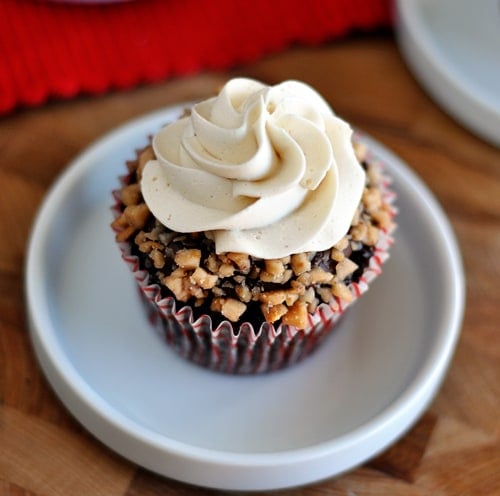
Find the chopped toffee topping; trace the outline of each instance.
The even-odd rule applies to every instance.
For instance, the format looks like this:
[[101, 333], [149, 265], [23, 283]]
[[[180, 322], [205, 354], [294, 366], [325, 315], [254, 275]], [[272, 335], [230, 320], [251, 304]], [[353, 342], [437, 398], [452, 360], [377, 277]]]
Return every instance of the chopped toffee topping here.
[[308, 315], [314, 313], [320, 302], [334, 304], [340, 300], [348, 302], [354, 298], [348, 284], [358, 281], [370, 261], [381, 230], [390, 230], [393, 226], [393, 209], [384, 199], [379, 185], [382, 179], [377, 166], [366, 160], [366, 150], [361, 146], [356, 146], [356, 153], [366, 172], [366, 183], [363, 196], [348, 233], [332, 248], [324, 251], [300, 253], [278, 259], [261, 259], [242, 253], [215, 253], [214, 243], [203, 232], [191, 233], [173, 232], [154, 219], [142, 197], [139, 184], [145, 163], [154, 157], [152, 147], [148, 146], [138, 153], [137, 159], [127, 163], [129, 173], [118, 193], [120, 212], [112, 224], [118, 241], [131, 243], [131, 253], [137, 257], [141, 268], [148, 271], [151, 284], [158, 284], [164, 297], [173, 296], [177, 301], [192, 305], [195, 318], [207, 313], [211, 316], [215, 327], [223, 320], [249, 322], [258, 330], [263, 319], [276, 325], [281, 323], [303, 328], [308, 326]]

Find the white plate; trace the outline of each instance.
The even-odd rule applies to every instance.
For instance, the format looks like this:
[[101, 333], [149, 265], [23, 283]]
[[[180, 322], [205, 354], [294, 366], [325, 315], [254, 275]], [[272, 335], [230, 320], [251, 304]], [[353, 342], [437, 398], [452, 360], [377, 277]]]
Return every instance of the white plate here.
[[400, 212], [396, 241], [385, 270], [367, 294], [351, 309], [333, 334], [314, 355], [288, 370], [252, 377], [228, 376], [204, 370], [176, 356], [149, 326], [139, 302], [131, 275], [121, 259], [110, 228], [110, 192], [117, 184], [117, 176], [124, 172], [124, 162], [134, 156], [134, 149], [146, 144], [147, 136], [181, 113], [183, 105], [141, 118], [105, 136], [76, 159], [52, 188], [35, 222], [28, 254], [26, 276], [27, 298], [32, 339], [43, 370], [60, 398], [77, 419], [100, 440], [128, 459], [165, 476], [203, 486], [241, 490], [277, 489], [304, 484], [339, 474], [363, 462], [391, 444], [417, 420], [437, 390], [450, 359], [459, 332], [463, 308], [463, 277], [459, 252], [452, 231], [442, 211], [422, 182], [394, 155], [369, 138], [363, 138], [387, 166], [394, 178]]
[[473, 132], [495, 145], [500, 147], [500, 3], [496, 0], [397, 0], [397, 29], [399, 44], [406, 60], [418, 79], [434, 98], [454, 117]]

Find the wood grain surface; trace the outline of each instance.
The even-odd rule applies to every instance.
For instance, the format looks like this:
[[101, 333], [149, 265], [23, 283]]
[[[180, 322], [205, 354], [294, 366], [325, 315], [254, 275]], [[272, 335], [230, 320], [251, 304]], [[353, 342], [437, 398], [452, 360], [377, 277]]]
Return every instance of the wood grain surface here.
[[52, 391], [37, 364], [27, 330], [23, 289], [23, 267], [28, 236], [35, 214], [47, 189], [72, 158], [104, 133], [131, 118], [172, 103], [209, 96], [217, 85], [236, 75], [245, 75], [273, 83], [292, 77], [306, 81], [319, 90], [332, 105], [336, 112], [392, 149], [420, 175], [440, 201], [455, 230], [462, 251], [467, 280], [467, 305], [462, 333], [449, 373], [437, 397], [417, 425], [402, 439], [375, 460], [340, 477], [283, 493], [299, 496], [340, 495], [500, 495], [500, 151], [468, 133], [441, 110], [421, 89], [404, 65], [390, 33], [356, 38], [312, 48], [296, 48], [226, 73], [208, 73], [124, 92], [66, 102], [52, 102], [40, 108], [23, 110], [0, 118], [0, 495], [18, 496], [93, 495], [128, 496], [211, 495], [219, 492], [196, 488], [155, 475], [119, 457], [86, 432], [70, 415]]

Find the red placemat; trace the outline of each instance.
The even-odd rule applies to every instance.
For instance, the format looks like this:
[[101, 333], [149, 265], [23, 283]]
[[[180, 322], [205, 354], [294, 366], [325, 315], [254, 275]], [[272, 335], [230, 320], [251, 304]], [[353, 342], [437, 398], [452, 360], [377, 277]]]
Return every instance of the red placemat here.
[[391, 0], [139, 0], [115, 3], [69, 3], [27, 0], [0, 0], [0, 113], [4, 114], [20, 106], [38, 105], [50, 98], [69, 98], [79, 94], [97, 94], [112, 90], [129, 88], [142, 83], [157, 82], [173, 76], [185, 75], [203, 70], [228, 68], [283, 49], [293, 43], [315, 44], [341, 36], [354, 29], [364, 30], [391, 25]]

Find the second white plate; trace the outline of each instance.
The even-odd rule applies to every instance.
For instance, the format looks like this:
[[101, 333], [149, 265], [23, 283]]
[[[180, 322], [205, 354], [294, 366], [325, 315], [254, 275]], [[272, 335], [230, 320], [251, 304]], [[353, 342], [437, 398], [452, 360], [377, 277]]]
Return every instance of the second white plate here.
[[408, 64], [418, 79], [434, 98], [456, 119], [473, 132], [494, 145], [500, 146], [500, 5], [498, 0], [482, 0], [477, 2], [468, 0], [397, 0], [397, 20], [396, 25], [399, 45]]
[[179, 358], [150, 327], [139, 302], [131, 275], [121, 260], [111, 232], [110, 193], [135, 149], [146, 144], [147, 136], [182, 112], [182, 105], [144, 117], [114, 131], [88, 149], [70, 165], [48, 194], [34, 225], [26, 269], [26, 290], [32, 337], [40, 363], [56, 392], [75, 417], [99, 439], [126, 458], [168, 477], [204, 486], [238, 490], [276, 489], [310, 483], [348, 470], [380, 452], [406, 431], [422, 413], [437, 390], [449, 362], [459, 332], [463, 308], [463, 277], [458, 247], [444, 214], [425, 186], [399, 159], [368, 137], [362, 138], [383, 162], [394, 179], [400, 211], [395, 245], [383, 273], [364, 297], [352, 307], [334, 333], [314, 355], [288, 370], [252, 377], [235, 377], [209, 372]]

